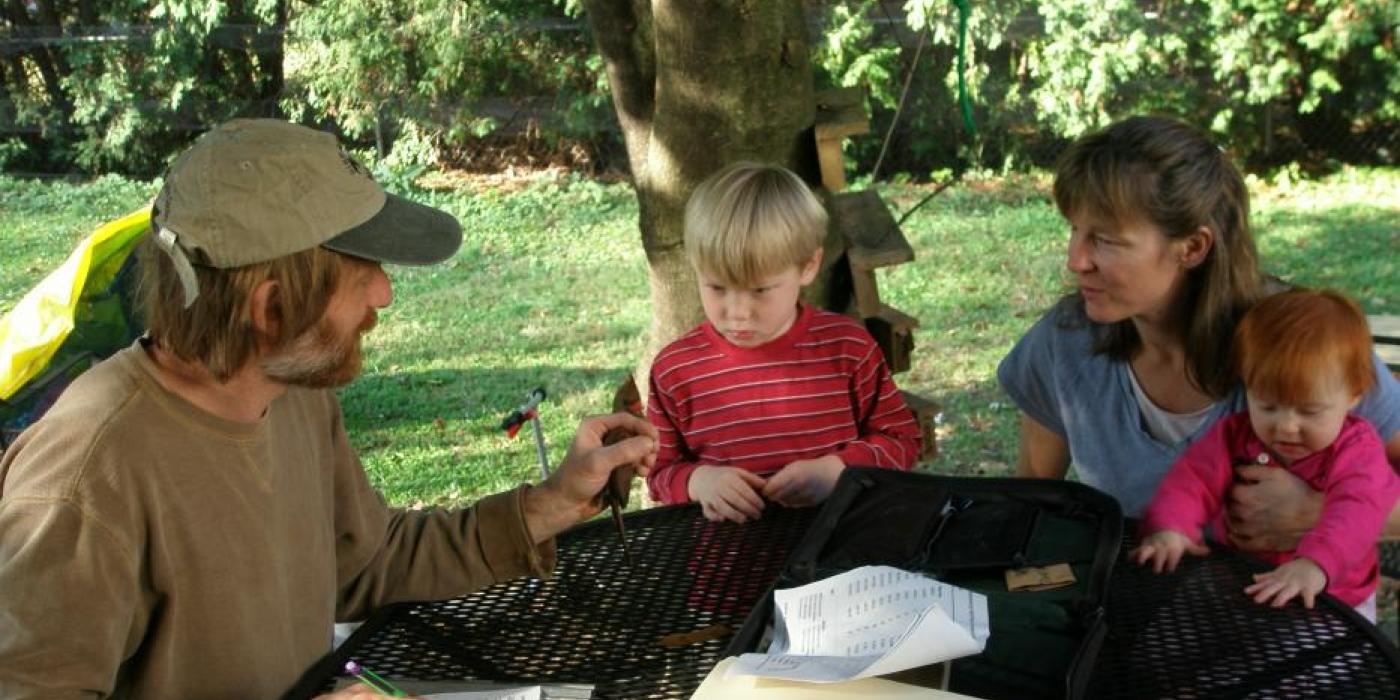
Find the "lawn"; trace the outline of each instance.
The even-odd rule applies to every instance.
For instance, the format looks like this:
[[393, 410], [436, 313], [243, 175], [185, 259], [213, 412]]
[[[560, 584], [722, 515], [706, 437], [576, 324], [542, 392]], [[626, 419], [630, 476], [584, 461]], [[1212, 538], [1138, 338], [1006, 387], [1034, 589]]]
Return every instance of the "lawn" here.
[[[550, 391], [542, 414], [552, 457], [559, 459], [579, 417], [608, 408], [612, 391], [644, 349], [650, 311], [645, 263], [635, 228], [636, 204], [629, 187], [546, 173], [504, 186], [442, 185], [409, 193], [461, 216], [467, 232], [464, 248], [448, 263], [430, 268], [393, 270], [396, 298], [366, 342], [366, 373], [341, 393], [350, 433], [375, 484], [396, 504], [458, 504], [536, 476], [534, 447], [526, 435], [512, 441], [496, 429], [501, 418], [538, 384]], [[1019, 335], [1063, 290], [1064, 226], [1049, 200], [1045, 176], [970, 179], [944, 192], [903, 224], [918, 257], [914, 262], [880, 272], [884, 300], [921, 320], [912, 370], [896, 378], [902, 387], [930, 396], [943, 405], [938, 459], [920, 468], [939, 473], [1001, 475], [1010, 473], [1016, 452], [1015, 412], [994, 381], [995, 366]], [[1319, 181], [1252, 181], [1255, 225], [1266, 268], [1295, 284], [1335, 286], [1358, 298], [1369, 313], [1400, 313], [1400, 170], [1344, 170]], [[9, 310], [27, 289], [63, 259], [77, 239], [102, 222], [143, 205], [154, 193], [154, 184], [107, 177], [88, 184], [40, 183], [0, 178], [0, 237], [8, 248], [0, 269], [0, 312]], [[881, 186], [881, 193], [898, 215], [925, 194], [923, 186]]]

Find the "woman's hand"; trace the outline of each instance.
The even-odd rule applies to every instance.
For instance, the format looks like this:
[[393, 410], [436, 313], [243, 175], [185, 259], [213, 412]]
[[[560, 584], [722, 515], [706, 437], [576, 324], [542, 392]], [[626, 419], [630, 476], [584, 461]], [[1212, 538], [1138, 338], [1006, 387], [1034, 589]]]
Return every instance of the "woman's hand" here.
[[694, 469], [689, 477], [688, 490], [691, 499], [701, 505], [704, 516], [711, 521], [729, 521], [740, 523], [760, 518], [765, 503], [759, 492], [764, 488], [766, 481], [763, 477], [745, 470], [731, 467], [702, 465]]
[[1290, 551], [1296, 548], [1300, 540], [1317, 522], [1322, 511], [1323, 494], [1314, 490], [1287, 470], [1272, 466], [1242, 464], [1235, 467], [1235, 484], [1230, 488], [1227, 506], [1230, 544], [1236, 548], [1247, 551]]
[[1272, 597], [1272, 607], [1281, 607], [1295, 597], [1301, 596], [1304, 606], [1309, 609], [1313, 608], [1316, 596], [1325, 589], [1327, 582], [1327, 575], [1317, 564], [1308, 558], [1300, 557], [1284, 564], [1271, 571], [1253, 575], [1254, 583], [1244, 589], [1245, 594], [1252, 596], [1256, 603], [1269, 604]]
[[1129, 554], [1130, 559], [1141, 565], [1151, 562], [1155, 573], [1171, 572], [1175, 570], [1182, 556], [1187, 553], [1199, 556], [1203, 556], [1209, 553], [1209, 548], [1202, 543], [1195, 543], [1183, 533], [1173, 530], [1159, 530], [1142, 539], [1138, 547]]

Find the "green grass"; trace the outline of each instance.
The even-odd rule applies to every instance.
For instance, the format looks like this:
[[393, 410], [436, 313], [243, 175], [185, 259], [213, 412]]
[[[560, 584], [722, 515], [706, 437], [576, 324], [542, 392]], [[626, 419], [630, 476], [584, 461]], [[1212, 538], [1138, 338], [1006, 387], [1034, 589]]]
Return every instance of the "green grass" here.
[[[366, 341], [366, 375], [341, 392], [350, 433], [375, 484], [396, 504], [463, 503], [535, 476], [538, 468], [528, 433], [509, 441], [495, 426], [532, 386], [545, 385], [551, 394], [543, 415], [552, 457], [559, 460], [580, 416], [607, 409], [613, 389], [643, 352], [650, 315], [645, 261], [635, 228], [636, 202], [628, 186], [549, 176], [511, 193], [457, 189], [412, 194], [462, 217], [467, 241], [455, 259], [437, 267], [393, 270], [396, 298]], [[879, 272], [883, 299], [921, 320], [913, 368], [896, 378], [902, 387], [936, 398], [943, 406], [938, 459], [922, 468], [941, 473], [998, 475], [1010, 473], [1016, 451], [1016, 413], [994, 381], [995, 365], [1025, 329], [1063, 290], [1064, 225], [1050, 202], [1044, 176], [966, 181], [938, 196], [905, 223], [904, 231], [918, 253], [915, 262]], [[1354, 295], [1370, 313], [1400, 313], [1400, 226], [1400, 170], [1345, 170], [1320, 182], [1253, 183], [1255, 224], [1266, 268], [1296, 284], [1334, 286]], [[142, 205], [154, 194], [154, 185], [109, 177], [89, 184], [40, 184], [0, 178], [0, 237], [8, 250], [0, 266], [0, 313], [12, 307], [22, 294], [64, 258], [77, 240], [99, 224]], [[881, 191], [896, 213], [903, 212], [927, 191], [915, 186], [889, 186]]]

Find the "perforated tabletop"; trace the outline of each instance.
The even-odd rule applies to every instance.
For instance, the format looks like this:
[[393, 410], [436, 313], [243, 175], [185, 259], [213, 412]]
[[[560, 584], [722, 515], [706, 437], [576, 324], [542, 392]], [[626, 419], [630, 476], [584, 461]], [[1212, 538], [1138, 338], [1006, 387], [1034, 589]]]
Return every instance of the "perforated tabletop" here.
[[770, 504], [761, 520], [744, 525], [707, 522], [695, 505], [650, 509], [625, 516], [633, 567], [625, 565], [611, 521], [604, 517], [560, 535], [555, 578], [548, 580], [523, 579], [490, 587], [474, 594], [439, 603], [391, 606], [373, 616], [337, 651], [313, 668], [287, 698], [305, 698], [330, 689], [345, 659], [353, 658], [385, 677], [424, 680], [474, 679], [595, 684], [593, 698], [688, 698], [720, 658], [730, 635], [695, 641], [672, 636], [726, 625], [736, 632], [752, 608], [776, 578], [788, 554], [802, 536], [817, 509], [788, 511]]
[[[556, 577], [548, 581], [522, 579], [445, 602], [392, 606], [379, 612], [338, 650], [313, 667], [287, 698], [307, 698], [331, 688], [346, 658], [355, 658], [386, 677], [425, 680], [488, 680], [594, 684], [594, 698], [688, 698], [719, 658], [729, 637], [665, 646], [661, 638], [726, 625], [736, 631], [775, 578], [817, 511], [771, 508], [759, 522], [742, 525], [707, 523], [694, 505], [639, 511], [626, 517], [635, 566], [625, 566], [609, 520], [598, 520], [560, 535]], [[1240, 593], [1252, 572], [1263, 570], [1261, 563], [1219, 550], [1207, 558], [1188, 558], [1175, 575], [1157, 575], [1120, 559], [1109, 593], [1108, 631], [1089, 689], [1090, 698], [1373, 698], [1390, 700], [1400, 696], [1400, 656], [1389, 642], [1347, 607], [1328, 601], [1312, 612], [1296, 606], [1266, 611]]]
[[1156, 698], [1370, 698], [1390, 700], [1400, 697], [1400, 657], [1388, 639], [1347, 606], [1328, 598], [1311, 611], [1295, 603], [1280, 609], [1266, 609], [1243, 594], [1252, 574], [1270, 568], [1262, 563], [1216, 547], [1209, 557], [1186, 557], [1173, 575], [1158, 575], [1123, 558], [1136, 544], [1129, 526], [1115, 571], [1108, 602], [1108, 633], [1088, 691], [1091, 698], [1145, 700]]

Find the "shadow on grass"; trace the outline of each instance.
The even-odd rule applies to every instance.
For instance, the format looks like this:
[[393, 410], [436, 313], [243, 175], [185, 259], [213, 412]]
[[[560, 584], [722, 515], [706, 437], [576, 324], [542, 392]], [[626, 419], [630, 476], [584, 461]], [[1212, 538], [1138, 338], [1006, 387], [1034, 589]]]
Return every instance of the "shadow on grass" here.
[[917, 470], [934, 474], [958, 476], [1009, 476], [1013, 471], [1019, 443], [1018, 413], [993, 376], [975, 382], [935, 391], [912, 383], [901, 387], [934, 399], [941, 407], [941, 418], [938, 428], [938, 454], [931, 462], [920, 464]]
[[[527, 392], [542, 385], [548, 393], [546, 407], [554, 406], [557, 413], [601, 413], [609, 411], [613, 391], [627, 376], [632, 368], [621, 366], [608, 368], [580, 367], [480, 368], [457, 370], [396, 371], [365, 375], [338, 391], [347, 426], [353, 438], [357, 429], [378, 432], [408, 430], [426, 425], [460, 421], [497, 423], [522, 403]], [[584, 395], [597, 395], [599, 400], [591, 402]]]
[[1378, 206], [1339, 206], [1318, 211], [1272, 215], [1258, 235], [1264, 270], [1294, 284], [1319, 287], [1334, 287], [1346, 291], [1371, 312], [1383, 311], [1400, 303], [1400, 276], [1396, 269], [1396, 251], [1400, 246], [1400, 225], [1396, 224], [1395, 211]]

